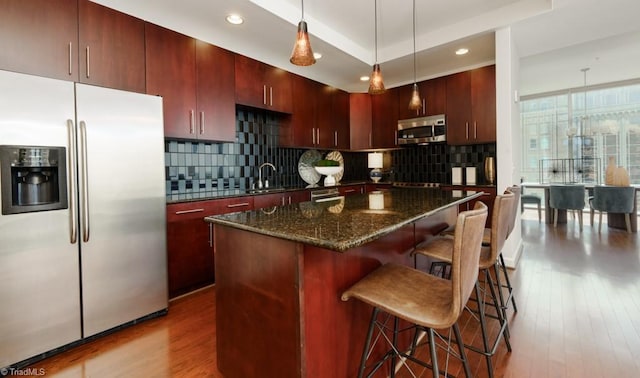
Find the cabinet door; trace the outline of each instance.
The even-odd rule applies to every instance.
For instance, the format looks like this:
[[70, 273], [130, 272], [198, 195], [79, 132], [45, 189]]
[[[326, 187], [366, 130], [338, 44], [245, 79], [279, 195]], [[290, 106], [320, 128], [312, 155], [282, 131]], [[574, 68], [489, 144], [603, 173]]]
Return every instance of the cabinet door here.
[[210, 225], [202, 219], [212, 213], [207, 201], [187, 203], [167, 205], [167, 248], [169, 288], [169, 294], [172, 298], [213, 283], [215, 279], [214, 255]]
[[265, 108], [267, 101], [267, 90], [264, 81], [264, 65], [260, 62], [242, 55], [236, 53], [235, 58], [235, 95], [236, 103], [259, 108]]
[[350, 145], [349, 108], [349, 93], [338, 89], [333, 95], [333, 108], [332, 112], [334, 116], [333, 128], [334, 138], [334, 147], [340, 149], [349, 149]]
[[293, 104], [293, 109], [292, 114], [288, 123], [285, 127], [280, 129], [280, 145], [284, 147], [315, 147], [316, 111], [316, 96], [321, 86], [316, 82], [297, 75], [293, 75], [292, 82], [293, 95], [296, 100]]
[[392, 89], [388, 89], [385, 93], [371, 96], [372, 108], [372, 136], [373, 148], [391, 148], [397, 146], [397, 133], [398, 107], [397, 88]]
[[146, 23], [146, 48], [147, 94], [163, 96], [163, 105], [165, 137], [188, 138], [193, 139], [197, 138], [195, 120], [196, 100], [195, 43], [194, 39], [150, 23]]
[[349, 113], [350, 120], [349, 124], [350, 128], [350, 149], [355, 150], [372, 148], [372, 136], [371, 132], [372, 122], [372, 111], [371, 96], [367, 93], [353, 93], [349, 95], [350, 106]]
[[333, 131], [334, 127], [334, 120], [332, 112], [333, 108], [333, 98], [334, 92], [338, 89], [326, 85], [322, 85], [318, 93], [316, 101], [317, 111], [317, 119], [316, 124], [317, 128], [316, 133], [316, 146], [324, 148], [334, 148], [334, 135]]
[[413, 84], [406, 85], [398, 88], [398, 95], [399, 119], [406, 119], [425, 116], [445, 114], [446, 110], [446, 79], [443, 77], [433, 79], [424, 81], [418, 83], [419, 93], [422, 100], [422, 107], [418, 110], [410, 110], [408, 106], [413, 90]]
[[441, 77], [429, 80], [420, 83], [420, 93], [423, 98], [423, 115], [427, 116], [445, 114], [446, 112], [446, 101], [447, 97], [446, 84], [446, 77]]
[[495, 65], [475, 69], [471, 71], [471, 111], [473, 119], [473, 135], [475, 143], [488, 143], [496, 141], [496, 94], [495, 71]]
[[471, 103], [471, 88], [470, 71], [460, 72], [446, 77], [446, 112], [447, 134], [447, 143], [452, 145], [469, 144], [470, 135]]
[[284, 70], [271, 66], [265, 65], [264, 72], [264, 82], [267, 89], [267, 99], [266, 108], [272, 110], [284, 113], [292, 113], [293, 106], [292, 89], [292, 83], [291, 74]]
[[78, 15], [77, 0], [0, 0], [0, 69], [30, 74], [65, 80], [76, 81], [78, 77]]
[[308, 190], [300, 190], [298, 191], [290, 192], [289, 194], [290, 202], [291, 204], [303, 202], [310, 201], [310, 191]]
[[197, 139], [234, 142], [236, 135], [235, 131], [234, 62], [234, 54], [228, 51], [201, 41], [196, 41], [196, 72], [197, 102]]
[[79, 82], [143, 93], [145, 92], [145, 42], [144, 21], [128, 15], [86, 0], [79, 0], [79, 57], [80, 63]]
[[253, 197], [253, 209], [260, 209], [284, 205], [288, 197], [283, 193], [274, 193], [270, 194], [266, 194], [258, 195]]

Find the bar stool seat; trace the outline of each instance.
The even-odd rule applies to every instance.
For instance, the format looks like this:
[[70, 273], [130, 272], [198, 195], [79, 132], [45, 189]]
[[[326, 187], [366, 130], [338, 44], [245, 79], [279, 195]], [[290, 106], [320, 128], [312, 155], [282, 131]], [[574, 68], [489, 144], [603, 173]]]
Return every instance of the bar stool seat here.
[[[367, 376], [372, 375], [390, 359], [389, 369], [391, 378], [395, 376], [395, 362], [398, 357], [405, 368], [410, 369], [408, 361], [433, 369], [433, 377], [438, 377], [440, 373], [438, 366], [436, 343], [436, 329], [452, 328], [460, 354], [451, 354], [461, 359], [467, 378], [472, 375], [464, 349], [457, 321], [477, 281], [478, 267], [482, 233], [487, 215], [487, 206], [478, 201], [475, 210], [462, 212], [458, 216], [455, 236], [452, 242], [454, 246], [452, 266], [452, 280], [446, 280], [406, 266], [390, 263], [383, 265], [353, 285], [342, 294], [343, 301], [355, 298], [374, 307], [362, 356], [358, 377], [363, 377], [370, 350], [377, 346], [371, 344], [374, 329], [376, 325], [382, 334], [386, 327], [378, 319], [378, 315], [381, 311], [394, 317], [393, 335], [389, 351], [380, 360], [373, 363]], [[419, 359], [415, 353], [417, 345], [417, 334], [422, 331], [427, 334], [431, 362]], [[398, 332], [415, 331], [412, 344], [405, 347], [398, 344]], [[399, 318], [412, 324], [410, 328], [398, 329]], [[390, 340], [385, 333], [384, 337], [376, 337], [375, 340]], [[452, 351], [452, 347], [447, 347], [446, 351]]]

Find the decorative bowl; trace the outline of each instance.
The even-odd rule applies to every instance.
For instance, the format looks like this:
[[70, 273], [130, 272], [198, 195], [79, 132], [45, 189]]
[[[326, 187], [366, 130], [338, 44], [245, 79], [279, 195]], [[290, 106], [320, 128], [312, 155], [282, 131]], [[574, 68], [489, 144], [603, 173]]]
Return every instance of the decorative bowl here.
[[336, 180], [333, 176], [339, 173], [344, 169], [340, 166], [316, 166], [315, 169], [319, 174], [326, 176], [324, 182], [324, 186], [332, 186], [336, 184]]

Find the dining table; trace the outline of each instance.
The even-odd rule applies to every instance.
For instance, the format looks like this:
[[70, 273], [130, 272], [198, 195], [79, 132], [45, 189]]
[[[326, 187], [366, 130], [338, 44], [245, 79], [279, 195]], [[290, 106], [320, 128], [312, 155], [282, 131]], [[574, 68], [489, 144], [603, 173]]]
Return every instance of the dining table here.
[[[525, 182], [521, 183], [523, 190], [530, 189], [544, 189], [544, 196], [543, 201], [545, 210], [551, 209], [549, 202], [549, 189], [551, 185], [570, 185], [572, 184], [558, 183], [548, 183]], [[610, 228], [622, 229], [626, 230], [626, 226], [624, 214], [612, 213], [607, 213], [607, 223]], [[567, 210], [558, 209], [558, 223], [567, 223]], [[633, 215], [630, 219], [631, 232], [636, 233], [637, 231], [638, 217]], [[572, 183], [576, 185], [584, 185], [586, 193], [591, 193], [594, 187], [599, 184], [593, 183]], [[553, 224], [553, 211], [545, 211], [544, 219], [546, 224]], [[634, 201], [633, 214], [637, 214], [637, 194], [640, 189], [640, 185], [631, 185], [636, 189]]]

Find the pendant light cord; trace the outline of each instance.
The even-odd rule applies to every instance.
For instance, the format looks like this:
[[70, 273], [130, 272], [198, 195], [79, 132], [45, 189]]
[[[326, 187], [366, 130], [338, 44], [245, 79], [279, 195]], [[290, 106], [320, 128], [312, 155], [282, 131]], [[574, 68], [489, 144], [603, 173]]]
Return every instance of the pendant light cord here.
[[302, 17], [302, 21], [304, 21], [304, 0], [301, 0], [301, 5]]
[[416, 14], [416, 5], [415, 0], [413, 0], [413, 54], [414, 78], [414, 85], [416, 82], [416, 28], [415, 24]]
[[375, 60], [374, 64], [375, 64], [379, 63], [377, 61], [377, 0], [375, 0], [374, 3], [374, 27], [375, 31], [374, 35], [375, 47]]

